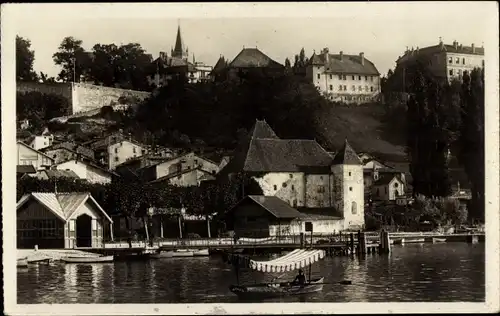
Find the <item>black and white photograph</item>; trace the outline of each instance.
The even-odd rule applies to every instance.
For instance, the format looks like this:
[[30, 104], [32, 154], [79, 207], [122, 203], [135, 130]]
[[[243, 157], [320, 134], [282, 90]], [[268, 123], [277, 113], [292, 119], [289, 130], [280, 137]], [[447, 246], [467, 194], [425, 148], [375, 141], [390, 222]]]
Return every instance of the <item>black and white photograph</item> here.
[[421, 312], [499, 312], [499, 223], [499, 35], [497, 2], [359, 2], [318, 3], [31, 3], [1, 4], [2, 134], [2, 188], [4, 311], [5, 315], [218, 314]]

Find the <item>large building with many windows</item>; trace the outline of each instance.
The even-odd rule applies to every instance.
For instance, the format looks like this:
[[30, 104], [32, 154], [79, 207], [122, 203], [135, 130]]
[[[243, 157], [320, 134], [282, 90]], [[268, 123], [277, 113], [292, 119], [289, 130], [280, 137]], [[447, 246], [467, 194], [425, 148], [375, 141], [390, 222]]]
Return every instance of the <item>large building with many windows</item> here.
[[466, 71], [470, 73], [474, 68], [484, 68], [484, 47], [476, 47], [474, 43], [469, 46], [465, 46], [454, 41], [452, 45], [444, 44], [440, 38], [439, 44], [423, 48], [409, 49], [407, 48], [403, 56], [399, 57], [396, 62], [398, 67], [405, 67], [413, 62], [417, 60], [423, 61], [432, 74], [438, 78], [445, 79], [449, 81], [456, 79], [461, 80], [463, 75]]
[[348, 103], [367, 103], [376, 100], [380, 93], [380, 73], [372, 62], [365, 58], [364, 53], [357, 55], [346, 55], [341, 50], [339, 54], [330, 54], [328, 48], [324, 48], [320, 54], [313, 53], [306, 68], [306, 77], [327, 97], [333, 101]]

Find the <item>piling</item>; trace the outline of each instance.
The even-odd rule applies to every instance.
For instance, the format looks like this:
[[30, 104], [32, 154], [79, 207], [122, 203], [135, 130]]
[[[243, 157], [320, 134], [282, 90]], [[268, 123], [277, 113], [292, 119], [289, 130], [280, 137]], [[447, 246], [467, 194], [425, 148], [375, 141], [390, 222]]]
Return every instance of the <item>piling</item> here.
[[471, 236], [467, 236], [467, 242], [470, 243], [475, 244], [479, 242], [479, 236], [475, 235], [469, 235]]
[[354, 234], [352, 233], [350, 233], [349, 238], [349, 248], [350, 254], [353, 254], [355, 250], [354, 247]]
[[384, 230], [382, 230], [380, 234], [380, 244], [379, 249], [380, 247], [380, 253], [389, 253], [390, 251], [390, 242], [389, 233]]
[[367, 252], [367, 248], [366, 237], [364, 232], [358, 231], [358, 254], [363, 255], [365, 255]]
[[304, 248], [304, 233], [300, 233], [300, 248]]

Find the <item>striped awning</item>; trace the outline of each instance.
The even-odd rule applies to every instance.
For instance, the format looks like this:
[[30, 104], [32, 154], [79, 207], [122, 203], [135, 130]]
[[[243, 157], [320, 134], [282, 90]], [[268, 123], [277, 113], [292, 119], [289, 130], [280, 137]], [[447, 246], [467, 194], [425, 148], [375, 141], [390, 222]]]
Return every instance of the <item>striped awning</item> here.
[[233, 255], [228, 259], [233, 263], [259, 271], [264, 272], [283, 272], [296, 270], [310, 265], [325, 257], [325, 251], [323, 250], [297, 249], [284, 256], [273, 260], [265, 261], [261, 261], [251, 260], [250, 258], [239, 255]]

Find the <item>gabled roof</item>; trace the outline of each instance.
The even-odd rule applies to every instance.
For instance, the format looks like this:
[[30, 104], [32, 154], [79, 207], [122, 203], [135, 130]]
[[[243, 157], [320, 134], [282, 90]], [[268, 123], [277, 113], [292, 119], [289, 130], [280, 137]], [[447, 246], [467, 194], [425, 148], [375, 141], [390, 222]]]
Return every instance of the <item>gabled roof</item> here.
[[36, 173], [36, 170], [33, 165], [17, 165], [16, 168], [16, 173], [22, 174], [29, 173]]
[[110, 174], [110, 175], [119, 176], [116, 172], [112, 171], [98, 165], [92, 160], [82, 157], [79, 159], [72, 159], [61, 162], [55, 165], [57, 166], [70, 162], [76, 161], [79, 163], [81, 163], [86, 164], [86, 165], [104, 172]]
[[212, 70], [211, 75], [216, 74], [220, 72], [225, 69], [228, 65], [224, 57], [222, 56], [220, 56], [220, 57], [215, 65]]
[[27, 202], [31, 199], [34, 199], [40, 203], [62, 220], [66, 222], [70, 219], [74, 212], [78, 210], [84, 203], [90, 200], [104, 216], [111, 222], [113, 221], [92, 196], [89, 192], [54, 193], [46, 193], [34, 192], [32, 193], [26, 194], [18, 201], [16, 209], [18, 210]]
[[328, 61], [326, 61], [324, 54], [316, 54], [314, 53], [311, 57], [309, 63], [312, 65], [325, 65], [325, 73], [359, 74], [362, 75], [379, 75], [380, 73], [372, 62], [366, 58], [364, 58], [364, 63], [363, 65], [361, 56], [357, 55], [350, 55], [342, 54], [342, 58], [340, 54], [328, 54]]
[[380, 175], [378, 180], [374, 183], [374, 186], [386, 185], [390, 184], [390, 182], [395, 178], [399, 180], [397, 181], [403, 182], [399, 174], [389, 173], [385, 173], [381, 175]]
[[263, 67], [270, 68], [268, 67], [277, 68], [284, 68], [284, 66], [277, 62], [273, 60], [258, 49], [256, 48], [244, 48], [233, 60], [229, 65], [230, 68], [265, 68]]
[[79, 179], [78, 175], [73, 171], [69, 170], [54, 170], [50, 169], [52, 170], [43, 170], [39, 172], [41, 173], [45, 173], [49, 179], [69, 178], [72, 179]]
[[234, 209], [242, 203], [252, 202], [257, 204], [260, 206], [276, 218], [291, 219], [296, 219], [305, 217], [301, 213], [284, 201], [277, 197], [273, 196], [253, 195], [249, 195], [236, 204], [232, 209]]
[[42, 149], [43, 152], [47, 152], [52, 150], [63, 149], [79, 154], [81, 154], [91, 158], [94, 158], [94, 151], [91, 149], [70, 141], [64, 141], [64, 142], [52, 145], [53, 146], [46, 147]]
[[[198, 168], [189, 169], [185, 169], [179, 172], [173, 173], [167, 175], [151, 181], [148, 183], [156, 183], [171, 179], [177, 176], [192, 172], [200, 171], [200, 172], [204, 173], [203, 177], [208, 180], [208, 179], [211, 180], [216, 178], [209, 172], [202, 169], [200, 168], [202, 167], [196, 167]], [[206, 177], [204, 176], [209, 175], [213, 178]]]
[[329, 167], [332, 162], [332, 157], [315, 140], [289, 139], [280, 139], [266, 122], [257, 120], [253, 128], [248, 135], [244, 142], [239, 144], [234, 156], [229, 162], [227, 166], [223, 168], [221, 174], [223, 175], [235, 172], [297, 172], [309, 167]]
[[359, 157], [356, 153], [352, 148], [346, 139], [344, 143], [344, 145], [341, 150], [338, 151], [333, 160], [333, 164], [336, 165], [342, 164], [345, 165], [363, 165]]

